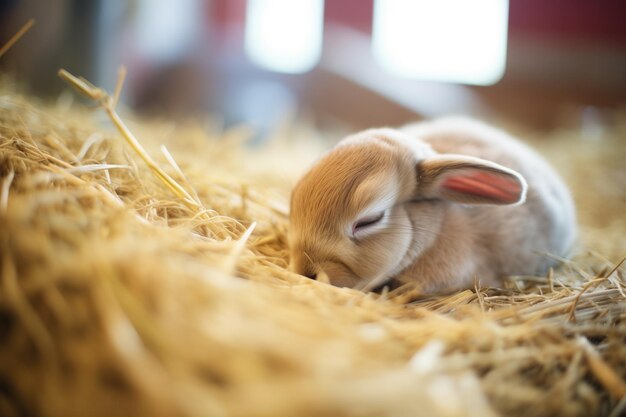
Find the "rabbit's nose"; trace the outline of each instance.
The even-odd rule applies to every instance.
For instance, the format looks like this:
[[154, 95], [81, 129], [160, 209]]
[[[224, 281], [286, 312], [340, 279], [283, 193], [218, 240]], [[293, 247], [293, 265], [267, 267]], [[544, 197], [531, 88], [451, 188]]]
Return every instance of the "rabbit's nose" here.
[[299, 253], [294, 253], [296, 254], [292, 254], [290, 261], [289, 268], [292, 272], [311, 278], [314, 270], [306, 258]]

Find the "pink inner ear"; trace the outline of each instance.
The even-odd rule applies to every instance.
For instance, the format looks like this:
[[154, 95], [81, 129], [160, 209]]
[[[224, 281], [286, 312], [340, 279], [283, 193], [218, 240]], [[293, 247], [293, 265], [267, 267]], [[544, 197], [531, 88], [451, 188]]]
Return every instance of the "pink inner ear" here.
[[497, 175], [483, 171], [475, 171], [457, 176], [451, 176], [445, 179], [442, 186], [447, 189], [469, 195], [473, 195], [479, 197], [484, 197], [502, 203], [511, 204], [519, 201], [522, 190], [521, 184], [517, 181], [509, 177], [501, 175]]

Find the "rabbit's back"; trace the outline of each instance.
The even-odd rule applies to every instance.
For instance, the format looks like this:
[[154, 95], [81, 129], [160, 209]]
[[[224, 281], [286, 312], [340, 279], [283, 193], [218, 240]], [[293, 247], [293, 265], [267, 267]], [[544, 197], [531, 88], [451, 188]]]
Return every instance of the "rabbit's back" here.
[[570, 249], [576, 233], [576, 225], [574, 204], [567, 188], [558, 175], [543, 158], [529, 147], [505, 132], [471, 119], [461, 118], [445, 118], [433, 121], [404, 126], [403, 131], [426, 142], [437, 152], [443, 154], [462, 154], [486, 159], [515, 170], [524, 176], [528, 184], [526, 203], [516, 206], [463, 206], [462, 210], [471, 224], [469, 229], [476, 233], [474, 240], [484, 248], [483, 254], [489, 261], [484, 263], [492, 269], [497, 264], [497, 275], [542, 273], [554, 263], [554, 256], [561, 257]]

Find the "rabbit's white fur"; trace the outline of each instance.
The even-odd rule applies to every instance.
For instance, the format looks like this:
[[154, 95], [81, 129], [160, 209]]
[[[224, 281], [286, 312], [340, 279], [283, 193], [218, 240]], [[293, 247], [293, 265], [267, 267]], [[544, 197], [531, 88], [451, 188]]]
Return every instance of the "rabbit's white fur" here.
[[397, 129], [372, 129], [347, 137], [317, 163], [299, 182], [292, 193], [289, 238], [292, 271], [326, 280], [335, 285], [370, 289], [392, 279], [417, 282], [425, 293], [472, 287], [477, 279], [481, 285], [497, 286], [502, 276], [544, 273], [555, 262], [548, 254], [563, 256], [572, 244], [576, 231], [574, 206], [568, 190], [553, 169], [535, 152], [503, 131], [471, 119], [457, 117], [413, 124]]

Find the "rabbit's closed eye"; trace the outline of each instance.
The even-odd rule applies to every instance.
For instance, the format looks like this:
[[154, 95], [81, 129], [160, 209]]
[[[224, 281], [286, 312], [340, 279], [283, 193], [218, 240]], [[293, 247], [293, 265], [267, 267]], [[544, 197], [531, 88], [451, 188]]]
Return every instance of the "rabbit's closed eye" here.
[[351, 238], [358, 239], [362, 234], [370, 229], [374, 226], [381, 223], [385, 215], [385, 211], [379, 213], [363, 217], [354, 222], [351, 229]]

